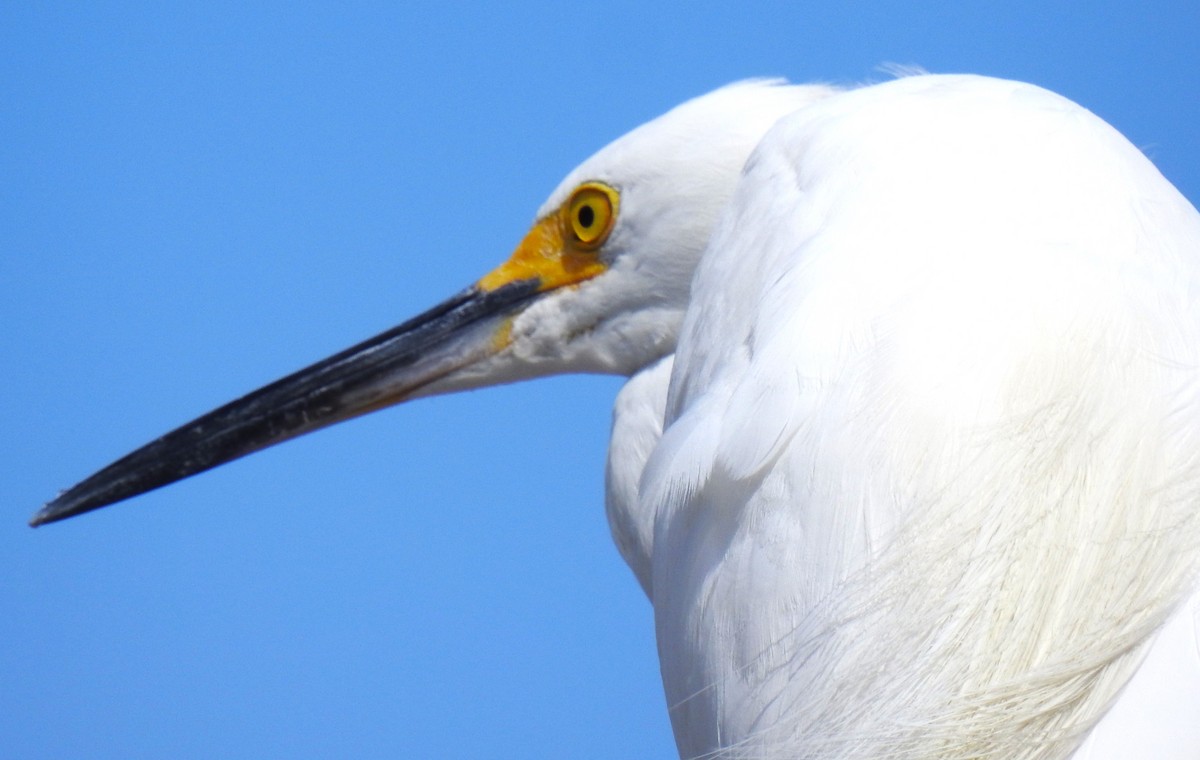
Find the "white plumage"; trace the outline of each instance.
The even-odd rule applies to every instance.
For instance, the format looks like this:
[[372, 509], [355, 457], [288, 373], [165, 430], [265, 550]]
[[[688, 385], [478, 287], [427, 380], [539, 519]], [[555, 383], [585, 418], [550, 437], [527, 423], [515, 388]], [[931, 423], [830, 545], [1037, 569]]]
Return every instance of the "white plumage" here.
[[1200, 758], [1200, 566], [1200, 215], [1133, 146], [1100, 119], [1059, 96], [1029, 85], [971, 76], [915, 76], [848, 92], [759, 81], [731, 86], [685, 104], [616, 141], [574, 170], [550, 197], [514, 258], [454, 299], [399, 328], [181, 428], [65, 493], [34, 519], [44, 523], [86, 511], [340, 419], [408, 398], [562, 372], [614, 372], [632, 375], [616, 402], [606, 479], [608, 516], [618, 547], [654, 605], [664, 688], [680, 754], [686, 758]]
[[[1197, 383], [1200, 372], [1200, 222], [1195, 211], [1128, 142], [1089, 112], [1035, 87], [972, 77], [914, 77], [833, 97], [781, 121], [758, 146], [700, 264], [677, 351], [662, 440], [647, 464], [639, 508], [656, 513], [652, 589], [668, 699], [682, 755], [773, 757], [1067, 757], [1119, 691], [1144, 654], [1144, 644], [1192, 586], [1197, 560], [1200, 430]], [[1196, 678], [1194, 637], [1179, 666]], [[1153, 735], [1160, 715], [1133, 715]], [[1178, 756], [1200, 756], [1195, 742]], [[1109, 757], [1093, 742], [1090, 758]]]

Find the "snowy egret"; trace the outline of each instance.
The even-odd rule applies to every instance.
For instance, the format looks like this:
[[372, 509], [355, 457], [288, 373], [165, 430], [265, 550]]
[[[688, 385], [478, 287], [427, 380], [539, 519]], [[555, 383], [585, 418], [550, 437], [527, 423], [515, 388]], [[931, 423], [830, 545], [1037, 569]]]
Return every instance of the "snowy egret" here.
[[654, 605], [664, 688], [681, 757], [1099, 758], [1200, 756], [1200, 597], [1194, 597], [1200, 541], [1200, 215], [1123, 136], [1079, 106], [1031, 85], [970, 76], [916, 76], [847, 92], [761, 81], [733, 85], [689, 102], [619, 139], [574, 170], [550, 196], [512, 258], [465, 291], [405, 324], [211, 412], [103, 469], [43, 507], [34, 525], [96, 509], [346, 418], [421, 396], [564, 372], [614, 372], [632, 376], [617, 398], [607, 472], [607, 508], [616, 543]]

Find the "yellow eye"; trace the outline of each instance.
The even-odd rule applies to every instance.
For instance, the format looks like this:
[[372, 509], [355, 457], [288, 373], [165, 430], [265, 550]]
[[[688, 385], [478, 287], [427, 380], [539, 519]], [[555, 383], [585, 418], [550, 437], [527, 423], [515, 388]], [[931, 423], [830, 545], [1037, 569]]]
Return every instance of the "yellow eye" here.
[[584, 249], [596, 249], [603, 244], [611, 231], [615, 219], [618, 194], [613, 188], [598, 182], [590, 182], [581, 185], [576, 189], [567, 206], [570, 227], [576, 243]]

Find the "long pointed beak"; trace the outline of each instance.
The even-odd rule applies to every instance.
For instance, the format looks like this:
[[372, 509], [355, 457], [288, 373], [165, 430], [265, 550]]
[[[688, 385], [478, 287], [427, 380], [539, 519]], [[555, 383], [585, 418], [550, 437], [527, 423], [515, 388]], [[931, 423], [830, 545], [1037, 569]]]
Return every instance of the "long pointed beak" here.
[[456, 370], [484, 359], [502, 348], [503, 323], [547, 287], [541, 278], [510, 279], [492, 288], [474, 286], [418, 316], [371, 339], [281, 379], [198, 418], [122, 458], [64, 492], [40, 509], [29, 522], [34, 527], [91, 511], [171, 483], [292, 438], [409, 398], [431, 383]]

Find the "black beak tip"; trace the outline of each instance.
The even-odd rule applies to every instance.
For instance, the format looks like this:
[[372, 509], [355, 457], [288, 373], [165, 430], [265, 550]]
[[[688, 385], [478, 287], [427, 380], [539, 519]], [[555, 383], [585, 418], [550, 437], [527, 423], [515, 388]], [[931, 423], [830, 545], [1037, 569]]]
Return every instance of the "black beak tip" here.
[[65, 520], [102, 507], [125, 496], [106, 499], [103, 492], [98, 493], [89, 487], [91, 481], [85, 481], [74, 487], [61, 491], [55, 497], [45, 504], [30, 517], [28, 524], [31, 528]]
[[61, 494], [60, 496], [49, 502], [32, 515], [27, 524], [32, 528], [35, 528], [70, 517], [72, 513], [60, 504]]

